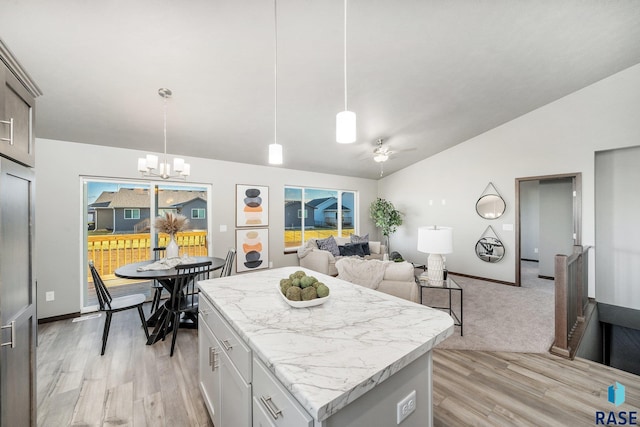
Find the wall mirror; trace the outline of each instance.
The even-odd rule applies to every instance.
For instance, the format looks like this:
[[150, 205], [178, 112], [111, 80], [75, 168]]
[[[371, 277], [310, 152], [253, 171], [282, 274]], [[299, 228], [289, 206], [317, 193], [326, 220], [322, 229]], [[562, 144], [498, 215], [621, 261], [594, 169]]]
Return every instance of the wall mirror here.
[[[495, 188], [492, 183], [489, 183], [476, 203], [476, 210], [479, 216], [485, 219], [496, 219], [504, 214], [506, 207], [506, 203]], [[494, 192], [487, 193], [492, 189]]]
[[477, 241], [475, 249], [477, 255], [479, 259], [486, 262], [495, 263], [501, 260], [504, 256], [505, 251], [502, 243], [499, 239], [491, 237], [482, 237]]
[[[492, 227], [489, 225], [485, 231], [477, 242], [475, 248], [476, 255], [483, 261], [491, 263], [495, 263], [500, 261], [504, 257], [505, 249], [503, 244], [496, 234]], [[489, 231], [493, 236], [487, 236]]]

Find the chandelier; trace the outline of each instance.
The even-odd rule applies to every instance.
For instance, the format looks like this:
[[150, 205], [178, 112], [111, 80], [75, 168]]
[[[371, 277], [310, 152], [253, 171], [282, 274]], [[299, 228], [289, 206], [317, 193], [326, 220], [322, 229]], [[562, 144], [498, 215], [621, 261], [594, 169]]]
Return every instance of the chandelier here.
[[159, 88], [158, 93], [164, 100], [164, 153], [160, 164], [158, 156], [149, 154], [144, 158], [138, 158], [138, 171], [145, 177], [158, 177], [162, 179], [166, 179], [177, 178], [186, 180], [186, 177], [190, 175], [190, 164], [184, 162], [183, 158], [175, 158], [173, 161], [173, 171], [176, 172], [172, 175], [170, 163], [167, 160], [167, 132], [166, 128], [167, 118], [167, 100], [171, 97], [172, 93], [170, 89], [164, 88]]

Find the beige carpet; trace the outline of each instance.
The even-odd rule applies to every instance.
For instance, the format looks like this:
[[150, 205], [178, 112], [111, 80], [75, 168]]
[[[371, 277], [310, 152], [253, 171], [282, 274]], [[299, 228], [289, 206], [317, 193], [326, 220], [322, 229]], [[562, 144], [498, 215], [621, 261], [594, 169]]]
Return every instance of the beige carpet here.
[[[464, 336], [460, 336], [460, 327], [456, 327], [453, 335], [440, 344], [437, 348], [496, 351], [544, 353], [548, 351], [553, 342], [554, 334], [554, 285], [552, 280], [537, 279], [537, 273], [530, 270], [537, 265], [533, 263], [523, 267], [523, 287], [516, 287], [457, 276], [453, 276], [464, 292]], [[425, 289], [423, 295], [423, 305], [447, 305], [448, 292], [441, 290]], [[453, 305], [455, 312], [460, 313], [459, 292], [453, 292]]]

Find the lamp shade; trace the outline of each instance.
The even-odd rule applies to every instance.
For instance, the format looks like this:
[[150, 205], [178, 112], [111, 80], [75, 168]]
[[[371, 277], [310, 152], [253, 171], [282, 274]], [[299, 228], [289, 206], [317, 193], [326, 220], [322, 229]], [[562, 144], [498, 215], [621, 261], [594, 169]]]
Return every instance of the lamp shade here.
[[269, 164], [278, 165], [284, 164], [283, 163], [283, 154], [282, 145], [277, 143], [274, 143], [269, 145]]
[[418, 239], [417, 250], [424, 253], [435, 254], [447, 254], [453, 252], [453, 229], [450, 227], [423, 226], [418, 228]]
[[338, 143], [342, 143], [346, 144], [356, 142], [356, 113], [349, 111], [343, 111], [338, 113], [336, 117], [336, 139]]

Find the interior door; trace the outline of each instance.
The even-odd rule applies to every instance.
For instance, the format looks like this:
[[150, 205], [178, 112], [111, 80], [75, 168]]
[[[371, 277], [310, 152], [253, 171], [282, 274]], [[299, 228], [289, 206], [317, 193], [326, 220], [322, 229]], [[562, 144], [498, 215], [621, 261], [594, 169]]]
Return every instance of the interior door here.
[[0, 426], [27, 426], [36, 424], [36, 347], [36, 324], [35, 281], [32, 270], [33, 259], [34, 177], [32, 170], [0, 157], [0, 319], [2, 327], [0, 354]]

